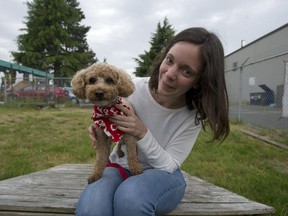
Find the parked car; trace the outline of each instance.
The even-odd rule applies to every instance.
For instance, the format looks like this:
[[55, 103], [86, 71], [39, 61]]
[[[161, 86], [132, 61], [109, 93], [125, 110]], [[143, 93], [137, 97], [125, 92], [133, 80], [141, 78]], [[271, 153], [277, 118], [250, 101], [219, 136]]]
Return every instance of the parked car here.
[[70, 101], [76, 104], [79, 104], [79, 99], [76, 97], [72, 91], [72, 87], [64, 87], [62, 88], [68, 97]]
[[21, 88], [9, 89], [7, 93], [7, 96], [12, 98], [21, 100], [25, 99], [42, 100], [49, 100], [47, 101], [54, 100], [63, 100], [67, 99], [67, 95], [63, 89], [57, 86], [53, 85], [39, 84], [35, 84], [29, 83], [29, 84]]
[[72, 87], [64, 87], [61, 89], [63, 89], [70, 100], [72, 102], [76, 104], [87, 104], [90, 102], [87, 100], [85, 100], [77, 98], [74, 94], [72, 90]]

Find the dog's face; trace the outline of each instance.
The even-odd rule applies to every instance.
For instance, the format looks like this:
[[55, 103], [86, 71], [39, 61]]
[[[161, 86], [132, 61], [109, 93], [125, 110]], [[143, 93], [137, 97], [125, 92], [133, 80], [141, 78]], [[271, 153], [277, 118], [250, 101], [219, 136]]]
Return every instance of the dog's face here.
[[86, 94], [86, 98], [91, 102], [98, 105], [99, 106], [108, 106], [113, 104], [116, 103], [119, 92], [117, 85], [119, 81], [119, 77], [116, 72], [110, 72], [108, 73], [104, 71], [88, 71], [85, 77], [86, 88], [85, 90]]
[[91, 102], [101, 107], [109, 106], [117, 102], [117, 96], [128, 97], [134, 90], [134, 85], [130, 78], [126, 73], [121, 70], [114, 67], [114, 66], [102, 63], [103, 64], [95, 64], [86, 69], [80, 71], [76, 73], [72, 80], [72, 86], [74, 94], [79, 98], [83, 99], [87, 99]]

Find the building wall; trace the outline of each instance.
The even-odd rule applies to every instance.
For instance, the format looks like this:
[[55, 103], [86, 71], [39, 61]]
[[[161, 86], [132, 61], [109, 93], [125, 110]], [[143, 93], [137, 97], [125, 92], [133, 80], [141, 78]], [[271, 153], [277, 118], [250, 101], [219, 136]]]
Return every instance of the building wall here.
[[285, 61], [288, 61], [288, 24], [283, 26], [245, 46], [225, 57], [225, 74], [229, 97], [230, 103], [234, 104], [238, 103], [240, 98], [242, 103], [250, 103], [250, 99], [251, 93], [263, 92], [266, 92], [258, 86], [264, 84], [274, 92], [275, 102], [276, 104], [276, 96], [282, 93], [283, 97], [283, 92], [285, 76]]

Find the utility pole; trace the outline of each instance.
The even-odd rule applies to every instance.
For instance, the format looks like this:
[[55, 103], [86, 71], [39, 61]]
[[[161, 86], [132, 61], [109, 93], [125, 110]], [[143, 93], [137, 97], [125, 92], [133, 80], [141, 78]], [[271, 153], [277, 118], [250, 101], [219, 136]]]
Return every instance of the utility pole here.
[[238, 122], [242, 121], [241, 120], [242, 104], [242, 91], [243, 75], [243, 67], [250, 57], [249, 57], [241, 64], [240, 68], [239, 83], [239, 90], [238, 105]]

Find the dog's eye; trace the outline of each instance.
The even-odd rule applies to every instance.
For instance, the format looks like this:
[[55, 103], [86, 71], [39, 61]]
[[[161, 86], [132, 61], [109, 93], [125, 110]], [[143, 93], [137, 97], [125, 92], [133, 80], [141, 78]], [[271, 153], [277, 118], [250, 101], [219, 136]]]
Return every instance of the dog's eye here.
[[90, 78], [89, 81], [90, 84], [95, 84], [97, 80], [96, 78]]
[[106, 83], [110, 84], [114, 84], [114, 80], [111, 78], [107, 78], [106, 81]]

